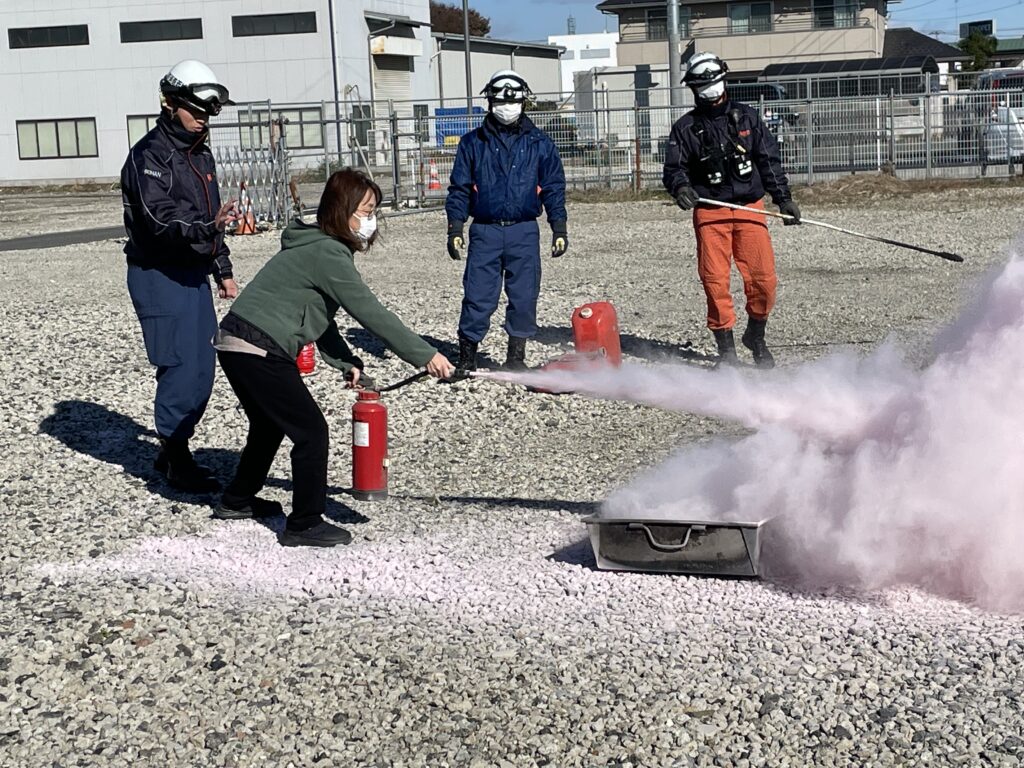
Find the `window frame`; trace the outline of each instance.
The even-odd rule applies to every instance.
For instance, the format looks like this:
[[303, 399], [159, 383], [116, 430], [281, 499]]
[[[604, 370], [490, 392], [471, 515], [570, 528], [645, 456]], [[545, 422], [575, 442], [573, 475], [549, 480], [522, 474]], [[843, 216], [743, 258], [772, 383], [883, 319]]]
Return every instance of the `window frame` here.
[[[90, 43], [89, 24], [67, 24], [33, 27], [15, 27], [8, 28], [8, 45], [10, 50], [25, 50], [41, 48], [88, 46]], [[41, 32], [46, 31], [50, 38], [45, 42], [32, 43], [26, 39], [26, 44], [15, 44], [17, 33]], [[69, 42], [53, 42], [52, 33], [56, 30], [68, 30]], [[73, 43], [70, 39], [71, 35], [70, 30], [85, 30], [84, 39]]]
[[[18, 146], [18, 161], [49, 160], [99, 158], [99, 148], [98, 131], [95, 117], [80, 116], [29, 120], [15, 120], [15, 133]], [[53, 124], [57, 154], [44, 156], [40, 154], [39, 145], [39, 128], [40, 124]], [[63, 123], [74, 123], [75, 129], [75, 154], [62, 153], [59, 125]], [[35, 157], [26, 157], [23, 152], [21, 137], [21, 126], [33, 125], [35, 133], [35, 145], [37, 153]], [[81, 154], [82, 141], [79, 123], [91, 123], [93, 141], [95, 148], [95, 154]]]
[[[251, 14], [235, 15], [231, 16], [232, 37], [236, 38], [272, 36], [298, 34], [314, 34], [318, 32], [317, 14], [316, 10], [269, 14]], [[296, 29], [285, 31], [258, 31], [254, 28], [250, 31], [239, 29], [244, 23], [259, 20], [266, 21], [272, 19], [281, 20], [287, 18], [295, 19], [298, 27], [298, 19], [310, 17], [313, 21], [313, 29]]]
[[[644, 9], [644, 33], [646, 42], [660, 42], [668, 40], [668, 18], [667, 9], [663, 7]], [[692, 36], [690, 27], [692, 20], [690, 7], [679, 6], [680, 29], [679, 33], [681, 38], [688, 38]], [[658, 37], [653, 32], [654, 28], [658, 30]]]
[[[860, 9], [858, 0], [812, 0], [811, 8], [813, 27], [817, 29], [848, 29], [857, 27]], [[839, 10], [849, 11], [849, 23], [838, 24], [837, 21]], [[825, 23], [819, 13], [831, 14], [831, 23]]]
[[[263, 132], [273, 132], [271, 121], [281, 115], [293, 122], [286, 123], [284, 127], [288, 150], [324, 149], [326, 145], [322, 107], [299, 107], [292, 109], [273, 109], [269, 111], [265, 108], [254, 108], [251, 113], [252, 117], [251, 125], [248, 121], [250, 113], [247, 107], [243, 107], [238, 110], [237, 119], [239, 123], [239, 138], [241, 146], [248, 149], [268, 147], [270, 143], [271, 133], [265, 136]], [[313, 126], [319, 133], [319, 144], [306, 142], [306, 131]], [[298, 133], [299, 142], [294, 144], [287, 133], [290, 127]], [[315, 118], [304, 123], [303, 113], [317, 113]], [[250, 141], [248, 135], [251, 130], [255, 134], [254, 141]]]
[[[755, 34], [769, 33], [774, 31], [774, 3], [770, 0], [751, 0], [753, 1], [729, 3], [727, 7], [728, 27], [730, 35]], [[768, 7], [767, 20], [767, 28], [755, 28], [754, 20], [753, 7], [763, 5]], [[748, 13], [746, 21], [748, 27], [742, 31], [736, 28], [737, 20], [733, 18], [733, 10], [746, 7]]]
[[[189, 40], [204, 39], [204, 34], [201, 16], [192, 18], [170, 19], [160, 19], [119, 22], [119, 34], [121, 44], [134, 44], [152, 42], [168, 42], [182, 40]], [[178, 24], [182, 31], [185, 23], [198, 23], [198, 35], [183, 34], [176, 36], [143, 37], [139, 39], [125, 40], [125, 28], [143, 28], [147, 29], [156, 28], [161, 25]]]
[[[131, 148], [139, 140], [155, 127], [157, 119], [159, 118], [159, 113], [154, 114], [130, 114], [126, 115], [126, 126], [129, 148]], [[145, 119], [147, 123], [146, 131], [141, 134], [134, 142], [132, 139], [131, 120]]]

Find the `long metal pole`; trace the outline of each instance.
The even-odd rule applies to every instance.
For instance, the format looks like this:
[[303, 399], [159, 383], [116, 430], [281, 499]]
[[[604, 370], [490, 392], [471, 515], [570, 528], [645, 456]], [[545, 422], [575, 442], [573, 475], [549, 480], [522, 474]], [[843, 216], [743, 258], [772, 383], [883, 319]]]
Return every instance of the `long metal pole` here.
[[469, 13], [468, 0], [463, 0], [463, 17], [464, 41], [467, 115], [467, 131], [471, 127], [471, 123], [473, 108], [473, 99], [472, 72], [469, 25]]
[[668, 49], [670, 88], [670, 106], [679, 108], [682, 104], [681, 81], [680, 44], [679, 29], [679, 0], [668, 0], [667, 13], [668, 35]]
[[[963, 257], [954, 253], [930, 249], [886, 238], [865, 234], [801, 216], [799, 220], [800, 224], [808, 224], [825, 228], [845, 234], [937, 256], [944, 259], [955, 262], [963, 262]], [[721, 207], [764, 215], [787, 220], [796, 220], [793, 216], [787, 214], [704, 198], [698, 196], [697, 201], [702, 204]]]
[[341, 139], [341, 120], [339, 100], [339, 86], [337, 62], [335, 17], [334, 10], [334, 0], [328, 0], [331, 51], [332, 65], [333, 91], [333, 99], [335, 111], [336, 147], [338, 153], [339, 165], [341, 161], [342, 144]]

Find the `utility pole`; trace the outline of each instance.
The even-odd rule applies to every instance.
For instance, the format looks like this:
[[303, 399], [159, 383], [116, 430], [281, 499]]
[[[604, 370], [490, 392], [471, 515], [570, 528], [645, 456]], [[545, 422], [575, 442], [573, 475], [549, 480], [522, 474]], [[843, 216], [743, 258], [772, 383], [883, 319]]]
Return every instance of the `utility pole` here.
[[470, 129], [473, 110], [473, 97], [472, 72], [470, 42], [469, 21], [469, 13], [468, 0], [463, 0], [463, 13], [464, 17], [463, 21], [464, 35], [465, 61], [466, 92], [467, 114], [467, 131]]
[[[335, 127], [338, 157], [340, 166], [342, 149], [341, 138], [341, 118], [339, 100], [339, 89], [336, 44], [336, 33], [334, 9], [334, 0], [328, 0], [331, 52], [332, 61], [333, 99], [335, 111]], [[370, 66], [372, 69], [373, 63], [371, 58]]]
[[670, 106], [679, 108], [682, 104], [681, 81], [679, 21], [679, 0], [668, 0], [667, 11], [669, 71], [670, 83]]

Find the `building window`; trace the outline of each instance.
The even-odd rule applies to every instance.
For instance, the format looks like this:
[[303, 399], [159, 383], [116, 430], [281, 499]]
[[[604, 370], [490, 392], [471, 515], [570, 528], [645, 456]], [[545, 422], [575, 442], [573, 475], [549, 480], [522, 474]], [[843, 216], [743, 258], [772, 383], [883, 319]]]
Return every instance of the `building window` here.
[[133, 146], [151, 130], [155, 127], [159, 115], [127, 115], [127, 124], [129, 147]]
[[756, 2], [754, 3], [734, 3], [728, 6], [730, 34], [741, 34], [767, 32], [772, 31], [772, 11], [771, 2]]
[[814, 0], [814, 26], [820, 28], [843, 28], [857, 26], [858, 0]]
[[245, 148], [259, 148], [272, 146], [271, 137], [277, 135], [278, 127], [271, 124], [271, 119], [276, 121], [278, 117], [282, 117], [287, 121], [283, 128], [287, 149], [307, 149], [324, 147], [322, 119], [322, 112], [321, 108], [294, 110], [274, 110], [272, 119], [267, 110], [254, 110], [250, 112], [244, 108], [238, 110], [238, 117], [241, 145]]
[[78, 118], [35, 121], [16, 121], [19, 152], [19, 160], [85, 157], [98, 157], [98, 151], [95, 118]]
[[580, 51], [580, 59], [598, 59], [609, 58], [611, 54], [610, 49], [584, 49]]
[[67, 25], [63, 26], [23, 28], [12, 28], [8, 30], [9, 48], [14, 49], [89, 45], [88, 25]]
[[575, 51], [566, 49], [561, 55], [561, 60], [573, 60], [575, 57]]
[[120, 22], [120, 29], [121, 43], [128, 43], [197, 39], [203, 39], [202, 20], [198, 18], [189, 19], [129, 22]]
[[[663, 8], [652, 8], [646, 10], [646, 40], [651, 41], [660, 41], [668, 39], [667, 9]], [[680, 37], [688, 38], [690, 34], [690, 8], [680, 6], [679, 11], [680, 27], [679, 31]]]
[[242, 37], [311, 33], [317, 32], [315, 11], [296, 13], [272, 14], [237, 16], [232, 16], [232, 29], [234, 37]]

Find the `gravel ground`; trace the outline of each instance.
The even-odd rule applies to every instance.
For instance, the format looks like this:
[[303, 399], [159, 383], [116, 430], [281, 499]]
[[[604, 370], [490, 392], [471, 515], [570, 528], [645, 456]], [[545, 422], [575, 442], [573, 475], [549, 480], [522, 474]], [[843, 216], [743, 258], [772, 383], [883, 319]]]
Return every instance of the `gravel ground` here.
[[[332, 425], [330, 514], [355, 532], [353, 545], [333, 551], [293, 551], [278, 547], [271, 524], [214, 522], [207, 501], [165, 489], [151, 469], [153, 380], [126, 290], [120, 245], [110, 242], [54, 250], [2, 254], [0, 268], [4, 299], [0, 452], [0, 502], [6, 514], [0, 565], [0, 766], [144, 765], [643, 766], [1020, 765], [1024, 758], [1022, 703], [1023, 621], [919, 589], [800, 588], [780, 582], [597, 572], [580, 518], [617, 489], [682, 446], [749, 435], [740, 423], [626, 403], [536, 394], [493, 381], [415, 385], [386, 397], [391, 417], [392, 496], [382, 503], [348, 498], [350, 394], [323, 364], [308, 382]], [[844, 346], [866, 354], [892, 334], [916, 366], [928, 363], [934, 331], [954, 317], [978, 276], [1003, 263], [1019, 217], [1020, 190], [950, 191], [839, 207], [820, 201], [804, 213], [839, 224], [964, 253], [962, 266], [812, 229], [772, 227], [779, 259], [780, 301], [768, 330], [780, 363], [794, 367]], [[631, 361], [669, 359], [705, 367], [712, 350], [693, 262], [693, 232], [675, 209], [653, 202], [572, 206], [570, 255], [545, 264], [539, 336], [527, 354], [534, 365], [569, 348], [571, 308], [588, 300], [611, 299], [619, 309], [624, 351]], [[444, 222], [438, 213], [388, 221], [384, 244], [359, 262], [384, 303], [450, 353], [460, 296], [460, 268], [444, 254]], [[244, 436], [245, 422], [220, 375], [196, 442], [200, 458], [228, 478]], [[394, 381], [411, 371], [357, 328], [347, 331], [380, 382]], [[277, 249], [273, 234], [232, 240], [242, 283]], [[48, 214], [23, 213], [16, 232], [5, 204], [3, 234], [32, 234], [53, 226]], [[287, 451], [280, 452], [266, 496], [288, 503]], [[84, 227], [118, 220], [117, 200], [91, 205]], [[483, 345], [492, 361], [503, 358], [504, 335], [495, 331]]]

